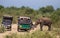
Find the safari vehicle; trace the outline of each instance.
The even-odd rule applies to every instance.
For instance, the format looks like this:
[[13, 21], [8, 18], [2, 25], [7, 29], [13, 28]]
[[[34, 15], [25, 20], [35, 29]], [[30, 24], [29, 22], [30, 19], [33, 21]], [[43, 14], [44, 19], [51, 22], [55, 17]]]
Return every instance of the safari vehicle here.
[[32, 30], [30, 29], [34, 27], [32, 27], [33, 25], [32, 21], [30, 17], [26, 17], [22, 16], [24, 17], [18, 17], [18, 29], [16, 30], [21, 31], [27, 31]]
[[13, 18], [12, 16], [4, 15], [3, 17], [2, 24], [5, 28], [6, 29], [11, 31], [11, 26]]

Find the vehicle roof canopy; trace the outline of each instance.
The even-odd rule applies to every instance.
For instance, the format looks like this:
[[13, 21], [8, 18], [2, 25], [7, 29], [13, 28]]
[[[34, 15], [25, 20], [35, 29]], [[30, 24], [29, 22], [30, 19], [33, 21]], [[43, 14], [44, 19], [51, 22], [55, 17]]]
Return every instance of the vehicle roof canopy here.
[[6, 15], [5, 15], [2, 17], [12, 18], [12, 16]]
[[13, 20], [13, 17], [8, 15], [4, 15], [3, 18], [4, 19], [8, 19]]
[[30, 17], [22, 16], [20, 16], [19, 19], [21, 18], [25, 18], [30, 19]]

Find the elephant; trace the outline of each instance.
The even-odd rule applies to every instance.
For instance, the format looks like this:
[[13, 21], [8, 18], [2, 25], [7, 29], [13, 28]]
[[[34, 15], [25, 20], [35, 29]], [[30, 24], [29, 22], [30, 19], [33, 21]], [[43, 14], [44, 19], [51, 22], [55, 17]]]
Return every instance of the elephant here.
[[48, 27], [49, 32], [51, 30], [51, 26], [52, 22], [50, 18], [42, 16], [44, 17], [37, 19], [34, 26], [37, 27], [38, 24], [40, 24], [40, 28], [42, 32], [43, 29], [42, 28], [45, 24], [45, 26], [49, 26]]

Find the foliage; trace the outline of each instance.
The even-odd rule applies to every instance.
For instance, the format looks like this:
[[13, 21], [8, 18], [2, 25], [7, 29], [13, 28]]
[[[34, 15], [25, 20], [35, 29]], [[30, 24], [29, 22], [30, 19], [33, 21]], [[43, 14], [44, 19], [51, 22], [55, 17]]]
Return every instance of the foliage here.
[[5, 31], [5, 30], [4, 26], [0, 26], [0, 33], [6, 32]]
[[50, 17], [53, 23], [53, 26], [56, 27], [57, 27], [57, 24], [59, 28], [60, 26], [60, 8], [58, 8], [55, 10], [53, 6], [50, 5], [45, 7], [42, 7], [37, 10], [35, 10], [31, 8], [23, 6], [18, 8], [14, 6], [9, 7], [5, 7], [1, 5], [0, 6], [1, 10], [0, 11], [0, 23], [2, 20], [2, 16], [5, 15], [10, 15], [14, 17], [13, 19], [13, 23], [17, 23], [17, 17], [20, 16], [27, 16], [31, 17], [32, 21], [34, 21], [38, 19], [39, 18], [44, 15], [45, 16]]
[[0, 5], [0, 9], [4, 8], [4, 6]]
[[50, 13], [54, 11], [54, 10], [53, 6], [45, 6], [47, 7], [43, 7], [38, 10], [41, 11], [44, 13], [50, 12]]
[[14, 33], [10, 35], [6, 35], [5, 38], [56, 38], [56, 37], [58, 33], [56, 29], [56, 31], [52, 30], [51, 32], [47, 31], [46, 32], [38, 30], [37, 29], [34, 33], [30, 34], [28, 33], [24, 34], [20, 34]]

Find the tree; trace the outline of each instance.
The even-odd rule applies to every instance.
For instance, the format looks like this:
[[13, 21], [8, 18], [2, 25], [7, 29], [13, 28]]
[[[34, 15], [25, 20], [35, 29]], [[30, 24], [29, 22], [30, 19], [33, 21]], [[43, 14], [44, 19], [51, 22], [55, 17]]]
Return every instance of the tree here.
[[27, 7], [23, 6], [19, 9], [23, 9], [22, 10], [26, 8]]
[[53, 6], [45, 6], [47, 7], [43, 7], [38, 10], [41, 11], [44, 13], [51, 12], [55, 11], [54, 10]]
[[54, 10], [53, 6], [46, 6], [45, 10], [46, 8], [46, 12], [53, 12]]
[[4, 6], [0, 5], [0, 9], [4, 8]]
[[55, 9], [58, 10], [60, 10], [60, 8]]
[[43, 7], [39, 9], [40, 12], [41, 10], [44, 14], [46, 11], [45, 7]]
[[34, 10], [30, 8], [26, 8], [26, 9], [25, 13], [28, 14], [32, 14]]

